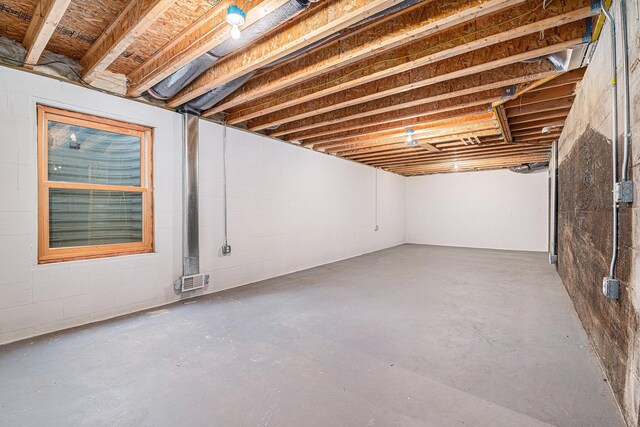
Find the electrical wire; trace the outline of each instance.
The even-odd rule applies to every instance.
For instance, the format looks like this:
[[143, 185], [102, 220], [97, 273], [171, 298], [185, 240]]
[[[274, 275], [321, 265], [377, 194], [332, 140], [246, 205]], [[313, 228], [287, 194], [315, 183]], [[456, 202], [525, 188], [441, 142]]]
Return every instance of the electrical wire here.
[[[378, 61], [363, 67], [354, 70], [329, 81], [313, 86], [299, 89], [294, 91], [288, 91], [279, 97], [274, 99], [269, 100], [259, 104], [253, 104], [244, 108], [234, 111], [233, 114], [240, 114], [248, 110], [269, 106], [275, 106], [277, 102], [283, 99], [325, 87], [337, 83], [346, 78], [352, 75], [383, 64], [404, 60], [430, 53], [435, 53], [441, 47], [456, 41], [464, 40], [470, 36], [474, 36], [524, 18], [528, 17], [537, 11], [543, 8], [544, 4], [542, 2], [540, 5], [525, 13], [519, 15], [490, 27], [485, 28], [466, 34], [455, 39], [446, 41], [434, 46], [405, 55], [394, 58]], [[547, 8], [555, 0], [544, 0]]]

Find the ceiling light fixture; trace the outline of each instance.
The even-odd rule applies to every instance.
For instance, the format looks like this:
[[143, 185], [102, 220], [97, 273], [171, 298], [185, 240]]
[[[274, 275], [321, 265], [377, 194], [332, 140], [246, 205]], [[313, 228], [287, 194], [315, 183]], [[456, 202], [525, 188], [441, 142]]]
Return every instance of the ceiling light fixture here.
[[459, 166], [457, 162], [455, 162], [453, 166], [454, 171], [455, 170], [458, 170], [459, 168]]
[[415, 133], [413, 129], [412, 128], [408, 128], [405, 133], [406, 133], [407, 137], [407, 142], [411, 144], [413, 140], [413, 134]]
[[226, 22], [233, 27], [231, 31], [231, 37], [236, 40], [241, 37], [241, 32], [239, 27], [245, 23], [246, 13], [239, 7], [235, 5], [231, 5], [227, 10]]

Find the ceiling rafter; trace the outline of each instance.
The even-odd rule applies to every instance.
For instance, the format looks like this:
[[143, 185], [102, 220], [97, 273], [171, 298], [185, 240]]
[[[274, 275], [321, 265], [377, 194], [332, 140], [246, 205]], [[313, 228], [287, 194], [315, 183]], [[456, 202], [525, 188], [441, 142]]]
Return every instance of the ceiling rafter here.
[[443, 4], [437, 1], [424, 2], [394, 18], [392, 22], [376, 22], [364, 29], [339, 40], [333, 41], [312, 55], [308, 55], [253, 79], [218, 105], [203, 113], [204, 116], [209, 116], [229, 109], [245, 102], [252, 102], [256, 99], [295, 85], [334, 70], [377, 55], [386, 51], [448, 29], [463, 22], [496, 12], [501, 9], [522, 3], [527, 0], [473, 0], [465, 2], [451, 2]]
[[87, 82], [91, 83], [115, 60], [128, 48], [130, 44], [149, 28], [161, 14], [177, 0], [131, 0], [115, 21], [105, 30], [80, 61], [83, 68], [83, 79]]
[[[162, 80], [197, 58], [230, 38], [230, 28], [225, 22], [227, 8], [234, 3], [230, 0], [220, 2], [210, 9], [201, 17], [185, 29], [133, 71], [129, 73], [127, 77], [130, 82], [129, 96], [138, 96]], [[248, 10], [244, 26], [250, 25], [285, 4], [289, 0], [268, 0], [261, 2], [257, 0], [247, 0], [244, 6]]]
[[24, 61], [26, 66], [30, 67], [38, 62], [50, 39], [72, 0], [40, 0], [37, 4], [22, 43], [27, 51]]
[[[480, 18], [471, 24], [457, 27], [401, 47], [369, 59], [326, 73], [322, 76], [263, 99], [252, 100], [248, 106], [230, 111], [227, 120], [231, 125], [237, 123], [295, 106], [389, 77], [399, 77], [407, 74], [414, 69], [420, 75], [420, 68], [466, 53], [487, 49], [492, 46], [499, 47], [506, 42], [531, 34], [583, 19], [592, 13], [589, 0], [578, 0], [582, 7], [572, 5], [567, 7], [564, 2], [551, 3], [547, 9], [533, 9], [530, 2], [511, 10]], [[530, 19], [534, 21], [523, 25], [521, 21]], [[580, 39], [585, 32], [584, 27], [579, 35]], [[513, 12], [521, 19], [512, 18]], [[256, 127], [252, 122], [251, 127]]]
[[510, 44], [497, 45], [462, 54], [454, 58], [417, 68], [361, 85], [356, 88], [340, 92], [259, 117], [249, 123], [249, 129], [254, 131], [338, 109], [393, 95], [399, 92], [431, 85], [456, 78], [469, 76], [484, 71], [515, 63], [546, 56], [552, 53], [569, 48], [581, 43], [585, 30], [585, 25], [581, 22], [575, 22], [564, 26], [547, 30], [547, 36], [541, 40], [539, 34], [526, 35]]
[[557, 74], [552, 65], [546, 61], [533, 63], [516, 63], [461, 78], [453, 79], [434, 85], [422, 87], [397, 93], [394, 95], [352, 106], [334, 110], [281, 125], [275, 130], [267, 132], [271, 137], [283, 136], [291, 133], [354, 120], [375, 115], [398, 112], [413, 107], [418, 107], [424, 104], [448, 100], [489, 90], [502, 89], [506, 87], [532, 81]]
[[319, 3], [314, 11], [302, 19], [277, 29], [269, 36], [251, 45], [246, 49], [223, 59], [210, 68], [168, 102], [169, 107], [177, 107], [211, 90], [294, 52], [350, 26], [369, 16], [382, 11], [400, 2], [400, 0], [336, 0]]

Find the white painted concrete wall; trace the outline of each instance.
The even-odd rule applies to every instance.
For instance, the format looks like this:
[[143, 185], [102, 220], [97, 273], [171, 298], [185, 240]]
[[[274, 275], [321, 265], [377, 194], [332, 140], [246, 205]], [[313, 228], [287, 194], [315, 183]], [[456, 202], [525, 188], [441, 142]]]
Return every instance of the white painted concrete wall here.
[[[176, 113], [43, 77], [0, 66], [0, 344], [56, 330], [109, 318], [174, 301], [173, 281], [181, 275], [181, 117]], [[208, 122], [201, 122], [201, 190], [201, 270], [212, 275], [211, 292], [260, 280], [403, 243], [405, 238], [405, 178], [378, 171], [379, 188], [378, 201], [380, 231], [374, 232], [375, 174], [374, 169], [241, 131], [229, 130], [228, 143], [230, 243], [233, 249], [231, 257], [220, 257], [219, 249], [223, 242], [222, 223], [221, 126]], [[37, 265], [36, 103], [49, 105], [154, 127], [155, 253], [43, 265]]]
[[548, 182], [546, 173], [518, 174], [506, 170], [443, 174], [406, 178], [407, 193], [406, 224], [408, 243], [514, 250], [547, 251], [548, 231]]

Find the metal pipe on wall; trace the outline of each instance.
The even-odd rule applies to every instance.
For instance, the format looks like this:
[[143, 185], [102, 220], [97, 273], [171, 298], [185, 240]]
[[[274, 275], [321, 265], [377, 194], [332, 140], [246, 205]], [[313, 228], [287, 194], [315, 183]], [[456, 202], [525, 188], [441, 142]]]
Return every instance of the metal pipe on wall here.
[[549, 164], [549, 198], [550, 196], [549, 205], [549, 262], [556, 265], [558, 256], [557, 253], [557, 232], [558, 188], [557, 179], [558, 181], [558, 141], [554, 141], [552, 144], [551, 158]]
[[[603, 278], [602, 287], [602, 291], [604, 295], [615, 300], [619, 297], [619, 281], [616, 277], [616, 269], [618, 256], [619, 210], [617, 190], [618, 186], [618, 109], [617, 86], [617, 63], [616, 40], [616, 32], [615, 19], [609, 10], [607, 10], [604, 0], [602, 0], [601, 5], [602, 10], [610, 24], [611, 40], [611, 75], [610, 82], [612, 94], [612, 184], [612, 252], [609, 271], [609, 275]], [[621, 0], [621, 8], [624, 8], [624, 0]]]
[[199, 131], [199, 116], [188, 113], [183, 113], [183, 160], [183, 276], [189, 276], [199, 273], [199, 243], [198, 180], [199, 163], [198, 159]]
[[631, 141], [631, 135], [630, 92], [630, 72], [628, 54], [628, 44], [626, 2], [625, 0], [620, 0], [620, 17], [622, 37], [623, 63], [624, 87], [624, 96], [623, 100], [624, 112], [624, 129], [623, 158], [621, 176], [621, 182], [627, 182], [627, 176], [629, 157], [629, 152]]

